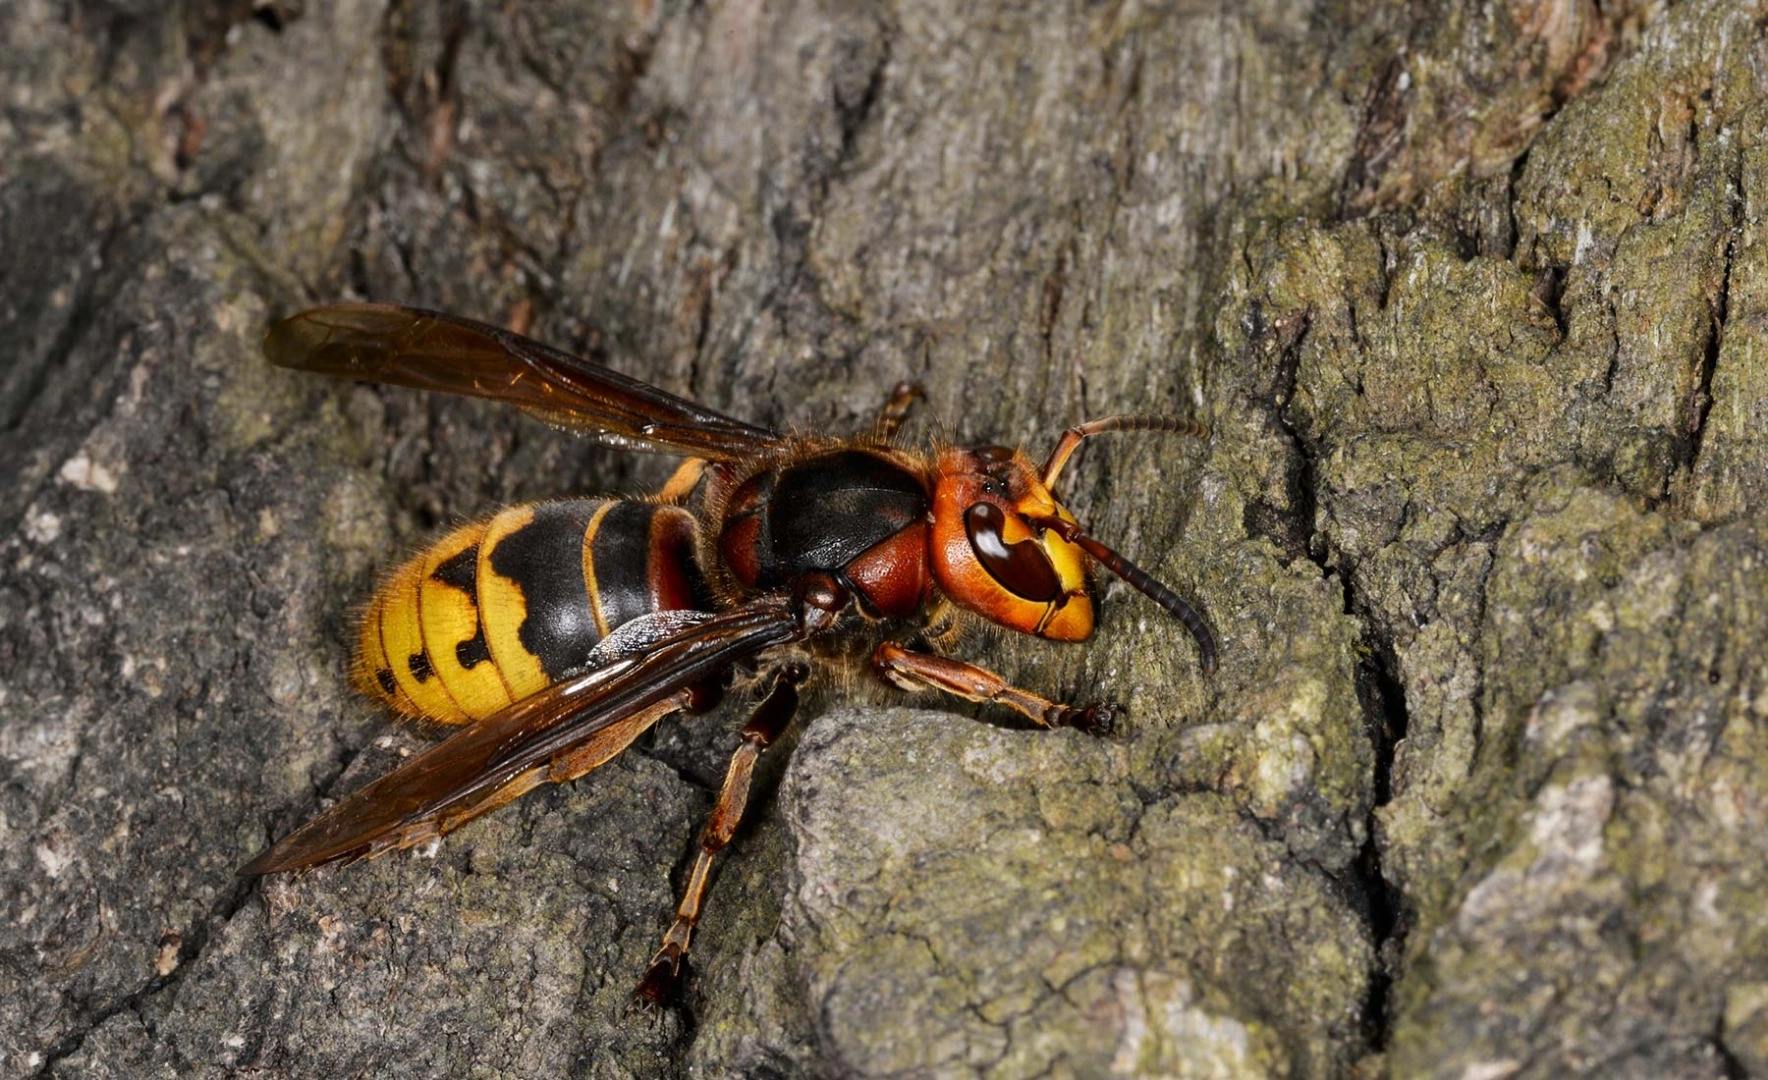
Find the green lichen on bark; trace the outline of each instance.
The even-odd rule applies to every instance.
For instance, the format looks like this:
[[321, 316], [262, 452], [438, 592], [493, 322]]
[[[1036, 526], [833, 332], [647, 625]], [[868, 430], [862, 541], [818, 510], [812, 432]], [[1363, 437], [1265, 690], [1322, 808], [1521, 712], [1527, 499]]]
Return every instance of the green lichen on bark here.
[[1080, 736], [1001, 731], [933, 713], [843, 711], [818, 724], [800, 746], [782, 795], [795, 850], [791, 899], [783, 930], [800, 962], [834, 1071], [867, 1074], [964, 1069], [995, 1076], [1031, 1075], [1058, 1067], [1082, 1076], [1126, 1067], [1152, 1076], [1207, 1065], [1231, 1075], [1339, 1071], [1352, 1058], [1371, 957], [1358, 912], [1218, 796], [1142, 801], [1132, 781], [1127, 751]]
[[1748, 516], [1761, 457], [1746, 468], [1755, 328], [1737, 323], [1754, 225], [1748, 181], [1761, 88], [1748, 76], [1761, 45], [1746, 13], [1723, 5], [1685, 5], [1645, 32], [1637, 50], [1544, 129], [1512, 179], [1513, 235], [1494, 251], [1490, 235], [1390, 217], [1327, 224], [1270, 216], [1262, 203], [1227, 235], [1244, 262], [1228, 283], [1239, 302], [1217, 316], [1219, 341], [1266, 338], [1295, 374], [1278, 382], [1285, 420], [1308, 458], [1320, 561], [1343, 574], [1381, 675], [1402, 693], [1406, 727], [1391, 768], [1392, 796], [1376, 813], [1383, 874], [1401, 898], [1391, 1049], [1384, 1062], [1397, 1075], [1506, 1075], [1556, 1069], [1716, 1075], [1757, 1053], [1728, 1035], [1729, 987], [1761, 970], [1752, 904], [1717, 900], [1758, 877], [1760, 860], [1737, 849], [1754, 823], [1704, 808], [1758, 789], [1753, 670], [1707, 663], [1753, 633], [1758, 537], [1747, 519], [1703, 535], [1697, 526]]

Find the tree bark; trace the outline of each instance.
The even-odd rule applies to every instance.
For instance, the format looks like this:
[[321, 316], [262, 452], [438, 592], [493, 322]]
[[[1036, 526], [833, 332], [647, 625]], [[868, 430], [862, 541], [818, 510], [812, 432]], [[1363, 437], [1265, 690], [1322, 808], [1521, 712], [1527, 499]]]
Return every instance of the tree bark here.
[[[1760, 644], [1768, 638], [1768, 290], [1755, 287], [1768, 185], [1768, 4], [1560, 0], [1196, 4], [717, 3], [11, 0], [0, 23], [0, 897], [0, 1058], [8, 1075], [868, 1075], [1735, 1076], [1768, 1071], [1768, 689]], [[1088, 447], [1060, 492], [1090, 530], [1199, 602], [1222, 642], [1220, 673], [1204, 677], [1188, 634], [1132, 590], [1103, 579], [1099, 633], [1083, 646], [978, 635], [957, 651], [1049, 696], [1129, 707], [1113, 738], [1023, 730], [989, 710], [919, 711], [859, 680], [823, 680], [785, 744], [764, 758], [754, 812], [723, 860], [681, 1005], [649, 1019], [630, 1010], [743, 708], [674, 721], [583, 781], [534, 794], [421, 853], [260, 883], [232, 873], [267, 842], [426, 743], [347, 690], [352, 613], [381, 573], [445, 526], [521, 500], [656, 489], [674, 463], [576, 444], [499, 405], [326, 381], [268, 368], [257, 343], [269, 319], [346, 296], [403, 301], [507, 324], [757, 423], [859, 433], [899, 379], [929, 391], [917, 437], [1046, 449], [1068, 424], [1119, 411], [1200, 417], [1209, 443], [1127, 434]]]

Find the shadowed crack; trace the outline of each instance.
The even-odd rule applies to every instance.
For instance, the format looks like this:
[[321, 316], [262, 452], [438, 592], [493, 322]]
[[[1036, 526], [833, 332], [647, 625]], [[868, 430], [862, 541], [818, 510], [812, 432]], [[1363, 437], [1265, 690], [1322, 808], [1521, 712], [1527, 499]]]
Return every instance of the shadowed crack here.
[[[215, 929], [226, 926], [257, 891], [258, 879], [235, 878], [210, 906], [209, 910], [182, 934], [170, 935], [162, 941], [169, 944], [175, 936], [179, 943], [176, 965], [169, 972], [152, 976], [136, 989], [93, 1011], [74, 1028], [49, 1044], [34, 1077], [44, 1080], [54, 1075], [57, 1064], [78, 1052], [91, 1034], [114, 1017], [126, 1011], [138, 1012], [148, 1000], [178, 985], [201, 957], [213, 938]], [[144, 1022], [151, 1032], [153, 1024]]]
[[[1561, 341], [1569, 335], [1569, 320], [1563, 304], [1567, 276], [1565, 266], [1548, 266], [1542, 270], [1531, 293], [1553, 319], [1558, 329]], [[1610, 357], [1606, 383], [1611, 386], [1618, 357], [1618, 351]]]
[[1377, 828], [1379, 811], [1393, 800], [1393, 770], [1397, 744], [1407, 736], [1410, 721], [1405, 692], [1392, 642], [1376, 630], [1377, 621], [1354, 608], [1358, 601], [1346, 577], [1346, 606], [1363, 621], [1365, 657], [1357, 666], [1357, 689], [1374, 755], [1373, 800], [1367, 821], [1365, 841], [1354, 866], [1375, 948], [1375, 962], [1364, 1007], [1364, 1031], [1373, 1052], [1386, 1050], [1392, 1035], [1391, 997], [1396, 965], [1406, 928], [1402, 921], [1403, 897], [1385, 875]]
[[1337, 573], [1343, 593], [1344, 613], [1361, 623], [1364, 658], [1357, 666], [1356, 687], [1374, 757], [1371, 796], [1363, 846], [1349, 870], [1373, 944], [1374, 963], [1363, 1013], [1365, 1037], [1372, 1052], [1385, 1049], [1391, 1037], [1391, 998], [1394, 962], [1404, 930], [1402, 898], [1386, 878], [1377, 833], [1377, 814], [1393, 799], [1392, 778], [1396, 746], [1405, 737], [1410, 721], [1395, 649], [1357, 589], [1349, 568], [1335, 565], [1318, 528], [1320, 439], [1303, 430], [1290, 412], [1299, 380], [1300, 348], [1311, 328], [1311, 315], [1303, 314], [1282, 323], [1257, 327], [1251, 337], [1275, 342], [1281, 348], [1268, 407], [1289, 445], [1287, 515], [1266, 507], [1262, 520], [1249, 520], [1248, 526], [1271, 539], [1293, 557], [1306, 556], [1326, 577]]
[[[840, 152], [837, 164], [849, 162], [854, 158], [858, 136], [871, 117], [882, 91], [886, 70], [891, 58], [893, 39], [888, 27], [881, 25], [876, 28], [876, 53], [866, 73], [864, 83], [855, 88], [837, 79], [833, 94], [840, 131]], [[864, 44], [850, 47], [854, 60], [863, 62], [860, 54], [864, 48]]]
[[1294, 396], [1300, 359], [1300, 346], [1311, 326], [1311, 317], [1305, 314], [1271, 323], [1256, 300], [1248, 309], [1245, 331], [1253, 349], [1280, 352], [1268, 392], [1254, 401], [1271, 421], [1292, 449], [1285, 464], [1285, 491], [1281, 504], [1263, 498], [1248, 503], [1242, 524], [1247, 534], [1264, 537], [1277, 547], [1285, 564], [1305, 556], [1326, 572], [1325, 561], [1314, 552], [1319, 538], [1315, 532], [1318, 447], [1294, 423], [1288, 411]]
[[[110, 298], [99, 288], [107, 283], [101, 274], [90, 274], [79, 280], [69, 304], [67, 317], [44, 353], [42, 361], [26, 370], [20, 386], [8, 387], [5, 398], [0, 400], [0, 435], [12, 435], [36, 409], [39, 400], [52, 374], [65, 370], [72, 353], [92, 328], [100, 303]], [[88, 259], [94, 267], [107, 267], [113, 264], [118, 237], [126, 226], [135, 224], [134, 219], [122, 224], [115, 224], [104, 230]], [[6, 522], [9, 532], [13, 523]]]
[[[1748, 217], [1747, 197], [1742, 173], [1743, 163], [1741, 151], [1733, 150], [1727, 154], [1724, 166], [1724, 201], [1726, 233], [1719, 284], [1716, 292], [1708, 302], [1708, 325], [1693, 388], [1683, 403], [1682, 429], [1678, 434], [1672, 470], [1692, 474], [1703, 446], [1706, 422], [1712, 407], [1711, 387], [1730, 314], [1730, 290], [1738, 235]], [[1698, 128], [1690, 137], [1690, 142], [1698, 145]]]
[[1715, 1023], [1715, 1027], [1711, 1040], [1711, 1045], [1721, 1067], [1723, 1076], [1728, 1080], [1745, 1080], [1749, 1075], [1748, 1070], [1727, 1045], [1724, 1038], [1724, 1022], [1722, 1013]]
[[1719, 290], [1710, 303], [1709, 325], [1697, 374], [1696, 385], [1685, 404], [1686, 415], [1683, 438], [1679, 442], [1678, 465], [1681, 471], [1692, 474], [1702, 448], [1706, 421], [1712, 406], [1711, 385], [1724, 337], [1726, 323], [1729, 316], [1729, 297], [1735, 242], [1734, 238], [1727, 240], [1724, 251], [1722, 276]]
[[1371, 208], [1379, 191], [1381, 178], [1405, 146], [1411, 84], [1404, 53], [1398, 51], [1374, 76], [1365, 92], [1363, 108], [1351, 158], [1345, 167], [1338, 208], [1339, 220], [1346, 220]]
[[[52, 399], [59, 393], [51, 387], [57, 376], [64, 378], [77, 367], [88, 368], [90, 376], [105, 376], [102, 370], [91, 370], [94, 360], [79, 360], [77, 352], [95, 328], [102, 306], [110, 300], [114, 279], [105, 269], [115, 265], [124, 233], [135, 229], [146, 214], [130, 212], [106, 228], [87, 258], [99, 271], [82, 276], [74, 288], [67, 315], [38, 362], [5, 373], [0, 386], [0, 474], [16, 476], [25, 468], [31, 451], [41, 446], [40, 431], [34, 433], [29, 419], [45, 409], [45, 395]], [[37, 484], [15, 486], [13, 493], [0, 497], [0, 528], [7, 536], [16, 532], [20, 520], [38, 491]], [[50, 401], [48, 408], [64, 408]]]

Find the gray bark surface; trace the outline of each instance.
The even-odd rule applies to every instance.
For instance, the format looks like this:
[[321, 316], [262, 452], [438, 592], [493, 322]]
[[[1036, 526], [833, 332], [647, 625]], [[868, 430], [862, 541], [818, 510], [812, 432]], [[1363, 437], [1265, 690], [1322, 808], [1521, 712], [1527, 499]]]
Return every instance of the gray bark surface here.
[[[12, 0], [0, 7], [0, 970], [0, 1071], [7, 1075], [1156, 1076], [1742, 1076], [1768, 1072], [1768, 435], [1768, 232], [1768, 5], [1738, 2], [949, 3]], [[1103, 581], [1100, 632], [1083, 646], [977, 636], [958, 651], [1054, 697], [1125, 702], [1129, 721], [1110, 739], [1020, 729], [992, 714], [826, 682], [762, 772], [759, 801], [716, 880], [682, 1007], [645, 1018], [627, 997], [666, 924], [686, 855], [734, 743], [740, 707], [675, 721], [587, 779], [534, 794], [421, 853], [255, 883], [232, 873], [263, 845], [427, 743], [347, 690], [353, 612], [382, 572], [445, 526], [523, 499], [655, 489], [674, 464], [578, 444], [498, 405], [331, 382], [268, 368], [257, 344], [269, 319], [346, 296], [397, 300], [507, 323], [758, 423], [857, 433], [901, 378], [927, 387], [925, 437], [1046, 448], [1065, 425], [1105, 413], [1158, 411], [1207, 419], [1212, 440], [1102, 439], [1063, 477], [1063, 497], [1090, 529], [1199, 602], [1222, 640], [1221, 672], [1206, 679], [1187, 633], [1122, 584]]]

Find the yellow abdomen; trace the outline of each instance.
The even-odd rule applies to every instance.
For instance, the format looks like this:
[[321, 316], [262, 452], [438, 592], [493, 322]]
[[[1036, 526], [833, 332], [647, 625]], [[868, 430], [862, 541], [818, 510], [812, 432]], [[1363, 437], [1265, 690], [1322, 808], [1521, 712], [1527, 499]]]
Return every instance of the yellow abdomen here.
[[403, 715], [454, 725], [482, 719], [582, 668], [596, 642], [625, 621], [650, 612], [691, 607], [704, 603], [704, 590], [692, 557], [694, 520], [679, 507], [616, 500], [582, 499], [510, 507], [490, 519], [458, 528], [399, 567], [378, 590], [362, 618], [354, 676], [357, 688]]

